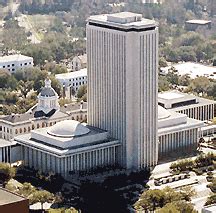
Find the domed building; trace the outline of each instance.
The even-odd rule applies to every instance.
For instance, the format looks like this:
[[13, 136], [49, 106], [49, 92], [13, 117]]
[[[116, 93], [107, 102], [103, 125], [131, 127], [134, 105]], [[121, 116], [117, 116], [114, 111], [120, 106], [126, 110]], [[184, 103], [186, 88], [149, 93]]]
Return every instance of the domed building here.
[[97, 167], [109, 165], [116, 165], [119, 161], [119, 149], [120, 145], [119, 141], [110, 137], [107, 131], [73, 120], [65, 120], [55, 124], [51, 127], [44, 128], [30, 131], [31, 133], [15, 137], [16, 142], [21, 145], [21, 159], [23, 159], [24, 165], [40, 170], [46, 173], [47, 172], [61, 173], [65, 178], [70, 172], [90, 170]]

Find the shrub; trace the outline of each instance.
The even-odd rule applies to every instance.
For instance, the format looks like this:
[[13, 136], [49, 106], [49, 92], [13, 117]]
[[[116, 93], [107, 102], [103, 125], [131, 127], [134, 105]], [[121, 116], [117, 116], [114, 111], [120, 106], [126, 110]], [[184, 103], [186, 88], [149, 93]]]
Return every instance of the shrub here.
[[209, 171], [214, 171], [214, 166], [210, 166], [206, 169]]

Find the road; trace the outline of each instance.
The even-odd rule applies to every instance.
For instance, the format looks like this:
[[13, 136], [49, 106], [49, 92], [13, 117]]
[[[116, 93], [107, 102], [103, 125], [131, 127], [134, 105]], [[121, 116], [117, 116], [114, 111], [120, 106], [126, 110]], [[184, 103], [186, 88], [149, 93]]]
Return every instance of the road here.
[[21, 16], [17, 17], [17, 20], [20, 27], [24, 27], [26, 32], [31, 32], [31, 36], [29, 38], [31, 41], [31, 43], [36, 44], [41, 42], [41, 41], [37, 33], [34, 29], [27, 16], [23, 14]]

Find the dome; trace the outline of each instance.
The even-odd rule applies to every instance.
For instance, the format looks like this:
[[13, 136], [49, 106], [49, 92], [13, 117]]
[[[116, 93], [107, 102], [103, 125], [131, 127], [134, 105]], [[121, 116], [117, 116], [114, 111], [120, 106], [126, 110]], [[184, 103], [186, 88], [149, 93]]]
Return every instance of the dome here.
[[170, 112], [164, 108], [162, 106], [158, 105], [158, 120], [161, 120], [167, 118], [171, 116]]
[[59, 122], [54, 125], [55, 126], [50, 127], [47, 133], [53, 136], [60, 137], [71, 137], [80, 136], [88, 133], [91, 131], [88, 128], [79, 122], [74, 120], [65, 120], [60, 122]]
[[41, 96], [48, 97], [56, 96], [55, 90], [53, 88], [45, 87], [41, 90], [40, 94]]

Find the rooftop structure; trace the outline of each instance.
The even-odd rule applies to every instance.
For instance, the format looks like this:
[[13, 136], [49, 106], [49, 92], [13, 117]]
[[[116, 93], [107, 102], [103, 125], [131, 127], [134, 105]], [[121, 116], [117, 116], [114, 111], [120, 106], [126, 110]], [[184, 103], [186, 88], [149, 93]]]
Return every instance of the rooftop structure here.
[[163, 68], [161, 68], [161, 70], [163, 74], [167, 74], [170, 68], [171, 69], [173, 66], [178, 72], [178, 73], [180, 76], [188, 74], [186, 75], [188, 75], [193, 79], [197, 77], [203, 76], [208, 78], [215, 79], [216, 79], [216, 67], [204, 65], [202, 64], [191, 62], [186, 62], [182, 63], [174, 64], [174, 65]]
[[121, 31], [137, 31], [142, 30], [140, 31], [146, 30], [150, 30], [156, 27], [157, 25], [157, 23], [155, 21], [147, 19], [142, 18], [142, 15], [129, 12], [120, 12], [122, 13], [110, 14], [98, 15], [92, 16], [88, 19], [88, 23], [89, 25], [100, 26], [105, 28], [114, 29]]

